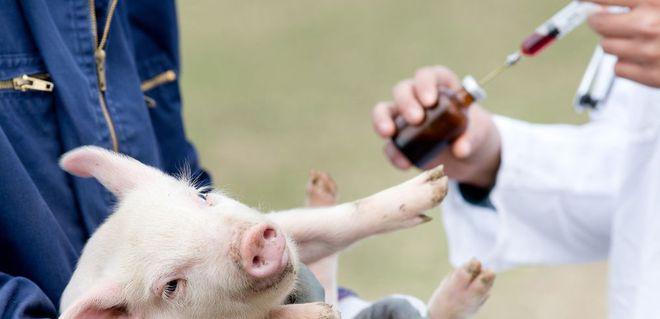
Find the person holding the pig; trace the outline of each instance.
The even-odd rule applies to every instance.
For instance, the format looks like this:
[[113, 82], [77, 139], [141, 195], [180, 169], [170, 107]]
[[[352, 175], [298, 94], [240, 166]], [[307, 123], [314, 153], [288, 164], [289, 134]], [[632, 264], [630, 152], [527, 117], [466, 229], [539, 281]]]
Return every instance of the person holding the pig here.
[[[609, 310], [611, 318], [660, 318], [657, 288], [660, 284], [660, 151], [660, 86], [660, 0], [592, 0], [598, 4], [628, 7], [630, 11], [618, 14], [604, 12], [593, 15], [589, 21], [591, 28], [602, 36], [601, 45], [605, 52], [619, 57], [614, 71], [618, 75], [609, 98], [588, 124], [576, 126], [531, 124], [492, 114], [475, 104], [469, 112], [470, 123], [466, 132], [436, 159], [454, 181], [444, 208], [444, 221], [449, 238], [451, 261], [458, 264], [474, 256], [483, 259], [486, 265], [501, 270], [521, 265], [541, 264], [548, 265], [609, 260]], [[424, 108], [432, 107], [437, 101], [437, 87], [457, 88], [460, 84], [455, 74], [446, 68], [438, 66], [419, 69], [412, 79], [403, 81], [394, 88], [393, 102], [381, 103], [374, 108], [373, 123], [376, 131], [386, 139], [395, 133], [393, 117], [401, 114], [410, 124], [420, 123], [424, 117]], [[395, 166], [405, 170], [412, 165], [388, 142], [384, 151]]]
[[[0, 120], [0, 284], [0, 318], [57, 318], [64, 289], [70, 281], [87, 240], [109, 216], [118, 200], [113, 195], [133, 189], [121, 180], [124, 173], [133, 181], [143, 176], [106, 165], [108, 179], [121, 182], [108, 182], [109, 190], [92, 179], [75, 178], [66, 174], [58, 164], [61, 154], [83, 145], [92, 145], [123, 154], [138, 161], [106, 154], [99, 149], [90, 152], [98, 156], [89, 167], [76, 160], [63, 161], [61, 165], [86, 177], [88, 171], [100, 168], [102, 159], [111, 156], [119, 163], [131, 163], [120, 167], [141, 167], [136, 172], [154, 172], [137, 161], [171, 175], [178, 174], [186, 164], [199, 189], [211, 185], [211, 177], [201, 168], [195, 147], [187, 139], [181, 115], [182, 105], [177, 78], [180, 68], [175, 2], [170, 0], [119, 1], [115, 0], [64, 1], [60, 0], [1, 1], [0, 12]], [[121, 291], [111, 284], [101, 286], [107, 290], [73, 291], [87, 297], [82, 304], [74, 303], [70, 312], [76, 318], [135, 317], [123, 302]], [[306, 303], [323, 300], [322, 289], [311, 274], [302, 265], [296, 279], [296, 290], [286, 301], [292, 303]], [[468, 295], [472, 308], [477, 308], [493, 281], [476, 280], [481, 273], [472, 268], [459, 271], [459, 279], [474, 283], [482, 291]], [[405, 302], [390, 303], [386, 300], [371, 308], [379, 317], [410, 318], [412, 306]], [[157, 289], [163, 296], [175, 294], [180, 281], [158, 281]], [[188, 200], [209, 204], [206, 194], [192, 194]], [[438, 184], [446, 181], [439, 175], [425, 182]], [[110, 242], [110, 250], [119, 251], [119, 243]], [[171, 177], [158, 176], [172, 183]], [[416, 215], [420, 222], [426, 219]]]
[[[70, 279], [87, 239], [108, 216], [115, 205], [114, 196], [95, 181], [71, 178], [58, 165], [59, 157], [66, 151], [81, 145], [96, 145], [125, 154], [171, 174], [177, 174], [186, 164], [200, 186], [210, 185], [211, 179], [201, 167], [195, 149], [186, 137], [181, 114], [181, 100], [177, 78], [180, 68], [175, 2], [158, 0], [134, 1], [100, 0], [80, 1], [38, 0], [10, 1], [0, 2], [0, 109], [0, 268], [0, 318], [56, 318], [62, 293]], [[310, 273], [303, 270], [299, 278], [303, 288], [290, 299], [297, 302], [322, 299], [322, 290]]]

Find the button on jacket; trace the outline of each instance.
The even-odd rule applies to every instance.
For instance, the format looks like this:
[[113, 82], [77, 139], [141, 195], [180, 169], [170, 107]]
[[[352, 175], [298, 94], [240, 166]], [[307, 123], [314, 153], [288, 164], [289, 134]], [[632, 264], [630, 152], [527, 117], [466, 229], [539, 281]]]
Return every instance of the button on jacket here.
[[13, 79], [37, 75], [54, 84], [53, 92], [47, 92], [0, 85], [0, 318], [56, 318], [60, 296], [72, 274], [84, 243], [111, 211], [114, 198], [95, 181], [70, 177], [58, 167], [58, 158], [63, 152], [82, 145], [97, 145], [124, 153], [172, 174], [187, 164], [200, 175], [203, 182], [209, 183], [208, 175], [200, 169], [195, 149], [186, 139], [182, 122], [180, 92], [175, 76], [179, 74], [178, 34], [174, 0], [120, 1], [112, 16], [105, 49], [105, 91], [100, 86], [95, 41], [101, 38], [110, 7], [108, 1], [62, 0], [0, 0], [0, 83], [12, 83]]

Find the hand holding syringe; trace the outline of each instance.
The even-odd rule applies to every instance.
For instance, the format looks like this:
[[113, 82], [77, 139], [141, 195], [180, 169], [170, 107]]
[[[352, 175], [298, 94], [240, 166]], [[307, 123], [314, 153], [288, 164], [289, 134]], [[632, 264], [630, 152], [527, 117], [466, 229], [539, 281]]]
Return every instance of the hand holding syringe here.
[[[384, 136], [391, 136], [391, 143], [398, 152], [404, 155], [409, 162], [422, 169], [432, 167], [443, 151], [447, 146], [451, 145], [466, 132], [469, 120], [468, 113], [470, 106], [486, 97], [485, 91], [481, 88], [503, 71], [518, 63], [523, 56], [533, 56], [538, 54], [556, 40], [564, 36], [572, 31], [586, 20], [590, 14], [601, 10], [600, 6], [593, 3], [572, 1], [569, 5], [556, 14], [542, 25], [530, 36], [524, 40], [520, 49], [507, 57], [506, 63], [486, 76], [480, 81], [476, 81], [473, 77], [469, 76], [464, 79], [460, 87], [453, 88], [441, 86], [437, 94], [437, 100], [434, 105], [424, 110], [419, 122], [410, 122], [402, 111], [400, 116], [394, 118], [395, 131], [388, 134], [386, 129], [382, 130]], [[407, 90], [406, 97], [398, 97], [399, 102], [404, 101], [415, 101], [416, 97], [411, 95], [412, 90]], [[395, 95], [401, 90], [395, 87]], [[394, 114], [391, 110], [389, 114]]]
[[[479, 112], [479, 106], [471, 107], [474, 103], [486, 98], [486, 94], [482, 87], [503, 71], [518, 63], [525, 56], [535, 56], [554, 42], [572, 31], [584, 22], [591, 14], [602, 10], [601, 6], [593, 3], [573, 1], [568, 5], [534, 31], [535, 32], [524, 40], [520, 49], [507, 57], [506, 63], [479, 81], [468, 75], [460, 84], [455, 75], [447, 69], [435, 68], [420, 70], [413, 81], [402, 81], [394, 89], [394, 104], [385, 103], [377, 105], [374, 114], [374, 121], [380, 134], [391, 139], [386, 152], [397, 166], [402, 167], [413, 165], [423, 169], [431, 168], [440, 161], [446, 162], [447, 158], [440, 158], [447, 146], [452, 146], [452, 158], [466, 167], [464, 160], [472, 153], [470, 143], [465, 141], [471, 139], [466, 136], [471, 113], [475, 114]], [[475, 143], [489, 147], [480, 147], [480, 151], [488, 150], [488, 155], [476, 156], [476, 159], [489, 159], [484, 172], [476, 172], [463, 171], [462, 181], [469, 181], [471, 185], [488, 187], [494, 178], [491, 174], [497, 170], [492, 164], [498, 162], [492, 158], [499, 158], [498, 148], [500, 143], [490, 116], [485, 116], [484, 125], [471, 125], [482, 130], [490, 126], [489, 133], [481, 134], [481, 141], [489, 140], [489, 143]], [[450, 169], [454, 178], [460, 175], [461, 168]], [[440, 78], [446, 79], [442, 85]], [[471, 168], [473, 163], [466, 166]]]
[[540, 26], [528, 37], [524, 40], [519, 51], [509, 55], [504, 65], [493, 71], [478, 82], [483, 86], [488, 83], [503, 71], [516, 64], [521, 60], [523, 56], [532, 57], [537, 55], [546, 48], [572, 31], [585, 22], [590, 15], [603, 9], [601, 6], [590, 2], [583, 2], [575, 0], [561, 10]]

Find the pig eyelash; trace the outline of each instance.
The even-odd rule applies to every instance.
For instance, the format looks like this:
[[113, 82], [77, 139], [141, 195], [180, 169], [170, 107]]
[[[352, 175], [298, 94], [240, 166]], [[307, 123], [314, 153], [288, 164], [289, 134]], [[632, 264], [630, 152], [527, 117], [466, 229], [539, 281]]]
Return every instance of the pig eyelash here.
[[174, 176], [176, 178], [180, 181], [186, 184], [200, 193], [205, 193], [213, 191], [212, 186], [208, 185], [204, 185], [204, 181], [202, 180], [203, 174], [200, 172], [193, 173], [191, 167], [189, 163], [185, 163]]
[[163, 296], [167, 299], [172, 299], [177, 291], [180, 285], [180, 280], [176, 279], [178, 280], [172, 280], [166, 283], [163, 290]]
[[207, 195], [209, 194], [205, 192], [202, 192], [197, 194], [198, 198], [201, 200], [204, 205], [211, 206], [215, 206], [215, 200]]

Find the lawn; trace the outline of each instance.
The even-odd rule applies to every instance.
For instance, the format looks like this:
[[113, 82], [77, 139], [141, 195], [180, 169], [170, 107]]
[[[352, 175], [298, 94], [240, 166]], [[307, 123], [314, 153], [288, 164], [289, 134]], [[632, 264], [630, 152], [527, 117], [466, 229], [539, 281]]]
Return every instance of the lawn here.
[[[224, 1], [179, 1], [183, 63], [182, 82], [186, 109], [185, 115], [190, 137], [198, 147], [205, 165], [214, 175], [216, 184], [240, 200], [265, 210], [282, 209], [302, 204], [308, 170], [318, 169], [330, 172], [339, 183], [342, 199], [351, 200], [403, 181], [415, 173], [394, 170], [382, 156], [382, 141], [371, 131], [370, 110], [376, 102], [389, 98], [391, 87], [423, 65], [444, 64], [462, 74], [480, 76], [499, 64], [507, 54], [516, 49], [521, 39], [567, 1], [477, 0], [398, 1], [392, 0], [334, 0]], [[341, 257], [340, 282], [373, 299], [397, 292], [410, 293], [425, 300], [450, 268], [439, 209], [431, 213], [436, 221], [411, 230], [371, 239], [352, 248]], [[586, 116], [575, 114], [571, 105], [574, 93], [598, 38], [583, 27], [540, 57], [526, 61], [488, 87], [489, 96], [483, 105], [494, 112], [536, 122], [584, 123]], [[524, 268], [499, 275], [491, 300], [477, 318], [605, 318], [605, 266], [600, 264], [554, 268]]]

